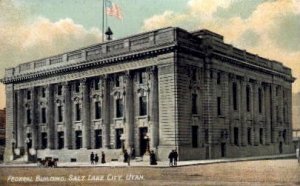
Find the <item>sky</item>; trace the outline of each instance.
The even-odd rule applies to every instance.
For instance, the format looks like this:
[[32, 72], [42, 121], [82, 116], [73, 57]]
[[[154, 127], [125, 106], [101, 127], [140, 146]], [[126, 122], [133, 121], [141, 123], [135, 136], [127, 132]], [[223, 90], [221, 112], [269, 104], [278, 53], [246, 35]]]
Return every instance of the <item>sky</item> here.
[[[175, 26], [191, 31], [205, 28], [223, 35], [226, 42], [240, 48], [269, 59], [273, 59], [281, 62], [292, 69], [294, 77], [300, 79], [300, 0], [111, 0], [121, 7], [124, 19], [120, 20], [113, 17], [108, 17], [108, 23], [114, 34], [115, 39], [162, 27]], [[5, 68], [13, 67], [21, 63], [61, 53], [101, 42], [102, 34], [102, 0], [0, 0], [0, 78], [4, 76]], [[4, 86], [0, 84], [0, 108], [5, 107], [5, 99]], [[296, 80], [293, 86], [293, 93], [300, 92], [300, 80]]]

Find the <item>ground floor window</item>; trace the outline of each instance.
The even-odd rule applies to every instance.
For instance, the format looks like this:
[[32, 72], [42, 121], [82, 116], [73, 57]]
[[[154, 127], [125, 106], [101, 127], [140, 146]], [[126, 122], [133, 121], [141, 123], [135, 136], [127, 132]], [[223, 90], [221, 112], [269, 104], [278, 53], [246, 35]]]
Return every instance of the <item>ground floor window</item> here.
[[48, 142], [47, 137], [47, 133], [46, 132], [42, 132], [41, 135], [41, 143], [42, 141], [41, 148], [43, 149], [47, 148], [47, 140]]
[[197, 148], [198, 146], [198, 126], [192, 126], [192, 146], [193, 148]]
[[238, 146], [239, 144], [239, 128], [238, 127], [234, 127], [234, 144]]
[[64, 132], [58, 132], [58, 149], [60, 149], [64, 148]]
[[120, 149], [122, 146], [121, 136], [123, 133], [123, 129], [116, 129], [116, 139], [115, 137], [116, 143], [116, 149]]
[[76, 149], [78, 149], [82, 148], [82, 131], [76, 131], [75, 134], [75, 145]]
[[96, 149], [101, 148], [102, 148], [102, 130], [101, 129], [97, 129], [96, 131], [95, 129], [95, 147]]

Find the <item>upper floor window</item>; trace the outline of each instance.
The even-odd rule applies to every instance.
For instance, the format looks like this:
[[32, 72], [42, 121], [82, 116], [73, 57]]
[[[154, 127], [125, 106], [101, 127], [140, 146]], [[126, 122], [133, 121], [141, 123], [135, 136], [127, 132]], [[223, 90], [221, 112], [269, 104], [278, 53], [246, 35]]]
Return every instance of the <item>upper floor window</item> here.
[[141, 71], [141, 73], [140, 71], [138, 75], [139, 83], [139, 84], [143, 84], [146, 83], [146, 72], [145, 71]]
[[57, 93], [58, 95], [62, 95], [62, 85], [58, 85], [57, 88]]
[[191, 74], [192, 80], [195, 81], [197, 80], [197, 69], [192, 69]]
[[80, 121], [81, 119], [81, 112], [80, 105], [78, 102], [75, 106], [75, 113], [76, 119], [75, 117], [76, 121]]
[[101, 106], [99, 101], [98, 101], [96, 102], [95, 103], [95, 119], [100, 119], [101, 117]]
[[62, 122], [63, 120], [62, 106], [58, 106], [57, 108], [58, 114], [58, 122]]
[[197, 105], [197, 94], [192, 94], [192, 114], [198, 114]]
[[27, 99], [30, 100], [31, 98], [31, 91], [27, 91]]
[[219, 116], [222, 115], [221, 102], [221, 97], [217, 97], [217, 113]]
[[95, 90], [99, 90], [99, 89], [100, 85], [99, 87], [100, 81], [99, 77], [98, 79], [97, 77], [94, 82], [95, 84]]
[[41, 97], [44, 97], [42, 98], [46, 97], [46, 91], [44, 87], [42, 87], [41, 90]]
[[217, 75], [217, 84], [220, 84], [221, 82], [221, 72], [218, 72]]
[[259, 106], [258, 104], [259, 108], [259, 113], [262, 113], [262, 90], [260, 87], [258, 90], [258, 102]]
[[232, 93], [233, 105], [233, 109], [236, 110], [238, 109], [237, 102], [237, 98], [238, 100], [237, 95], [237, 84], [235, 83], [233, 83], [232, 88]]
[[120, 87], [121, 78], [120, 75], [117, 75], [115, 78], [115, 85], [116, 87]]
[[118, 118], [123, 117], [123, 99], [117, 99], [116, 102], [116, 117]]
[[41, 110], [42, 116], [42, 123], [46, 123], [46, 108], [42, 108]]
[[27, 124], [31, 124], [32, 121], [31, 116], [31, 110], [29, 109], [27, 109]]
[[250, 88], [248, 85], [246, 88], [246, 106], [247, 112], [250, 112], [250, 103], [251, 105], [250, 100]]
[[147, 115], [147, 97], [145, 96], [141, 96], [140, 98], [139, 96], [139, 101], [140, 115], [141, 116]]
[[75, 83], [75, 92], [78, 93], [80, 92], [80, 83], [81, 82], [77, 81]]

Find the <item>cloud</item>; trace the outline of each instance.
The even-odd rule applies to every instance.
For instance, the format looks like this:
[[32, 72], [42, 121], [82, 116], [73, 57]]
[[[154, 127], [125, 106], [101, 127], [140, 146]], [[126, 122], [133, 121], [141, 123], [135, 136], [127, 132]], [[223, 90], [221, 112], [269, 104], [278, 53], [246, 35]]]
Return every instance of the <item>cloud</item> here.
[[[221, 17], [218, 11], [222, 10], [224, 12], [231, 9], [234, 6], [241, 5], [240, 0], [230, 1], [216, 1], [190, 0], [187, 4], [187, 11], [181, 14], [172, 12], [171, 16], [166, 12], [160, 15], [156, 15], [145, 20], [143, 28], [145, 30], [167, 26], [179, 26], [189, 30], [201, 29], [206, 28], [223, 35], [226, 42], [238, 47], [267, 58], [280, 61], [285, 65], [292, 68], [293, 74], [297, 79], [293, 85], [293, 92], [300, 92], [300, 36], [299, 32], [300, 26], [299, 22], [300, 14], [300, 1], [296, 0], [285, 0], [263, 1], [255, 7], [253, 9], [247, 16], [239, 16], [239, 14]], [[251, 2], [249, 1], [243, 1], [244, 5]], [[155, 20], [166, 20], [164, 21], [152, 21]]]
[[[21, 63], [61, 53], [82, 47], [101, 42], [102, 35], [99, 29], [96, 28], [86, 29], [82, 25], [74, 23], [73, 19], [66, 18], [53, 22], [46, 18], [42, 17], [33, 17], [29, 14], [28, 9], [21, 4], [11, 0], [0, 0], [0, 65], [1, 63], [0, 77], [4, 77], [4, 69], [6, 68], [15, 66]], [[4, 101], [3, 84], [0, 88], [0, 108], [4, 107]]]

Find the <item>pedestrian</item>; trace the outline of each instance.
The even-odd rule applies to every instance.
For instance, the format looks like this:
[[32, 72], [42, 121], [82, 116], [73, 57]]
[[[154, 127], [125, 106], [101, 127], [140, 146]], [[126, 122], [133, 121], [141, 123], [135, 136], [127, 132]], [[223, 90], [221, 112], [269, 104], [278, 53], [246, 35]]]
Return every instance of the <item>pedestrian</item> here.
[[102, 150], [101, 158], [101, 162], [102, 164], [106, 163], [105, 158], [105, 154]]
[[99, 160], [99, 158], [97, 154], [95, 154], [95, 162], [96, 166]]
[[92, 151], [90, 155], [90, 160], [91, 164], [94, 164], [94, 153]]
[[172, 150], [169, 154], [168, 159], [169, 157], [169, 166], [173, 166], [173, 160], [174, 154], [174, 150]]
[[130, 167], [130, 158], [128, 153], [127, 150], [124, 150], [124, 161], [126, 164], [127, 162]]
[[177, 152], [175, 148], [173, 156], [174, 160], [174, 166], [177, 166], [178, 153]]
[[134, 159], [135, 157], [135, 151], [134, 147], [132, 147], [131, 152], [131, 158]]
[[153, 150], [151, 150], [150, 155], [150, 165], [157, 165], [157, 162], [155, 154]]
[[300, 163], [300, 148], [297, 148], [296, 151], [296, 155], [299, 165]]

